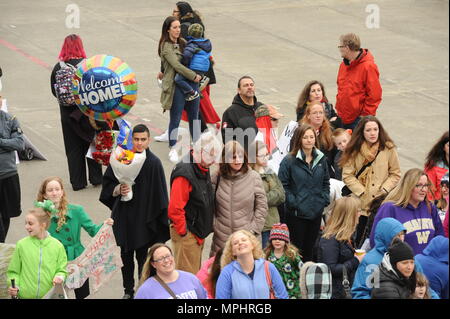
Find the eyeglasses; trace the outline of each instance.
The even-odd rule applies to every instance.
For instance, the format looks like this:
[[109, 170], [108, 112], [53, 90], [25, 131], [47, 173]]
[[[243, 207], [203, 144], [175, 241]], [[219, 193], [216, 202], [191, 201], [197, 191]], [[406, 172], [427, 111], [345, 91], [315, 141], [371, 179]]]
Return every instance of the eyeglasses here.
[[280, 119], [272, 118], [271, 117], [271, 121], [275, 121], [275, 122], [279, 120]]
[[312, 115], [324, 115], [324, 112], [322, 111], [317, 111], [319, 112], [314, 112], [310, 114]]
[[345, 48], [345, 46], [343, 45], [339, 45], [338, 48]]
[[423, 190], [424, 188], [428, 188], [432, 185], [430, 184], [416, 184], [415, 187], [421, 190]]
[[165, 255], [167, 256], [164, 256], [156, 260], [153, 261], [156, 263], [164, 262], [168, 260], [169, 260], [174, 256], [170, 255]]
[[175, 10], [173, 10], [173, 13], [179, 13], [181, 11]]

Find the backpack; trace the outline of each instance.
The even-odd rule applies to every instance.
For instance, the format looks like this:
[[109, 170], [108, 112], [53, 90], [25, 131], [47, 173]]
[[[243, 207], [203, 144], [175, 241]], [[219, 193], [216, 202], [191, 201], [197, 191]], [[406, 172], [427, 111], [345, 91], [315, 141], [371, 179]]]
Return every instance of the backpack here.
[[55, 73], [55, 77], [56, 81], [54, 85], [56, 96], [60, 105], [73, 105], [75, 102], [74, 96], [72, 92], [73, 80], [76, 71], [76, 67], [68, 63], [61, 61], [59, 63], [61, 68]]
[[322, 263], [307, 262], [301, 267], [300, 272], [300, 286], [302, 299], [331, 299], [332, 293], [332, 277], [331, 272], [326, 264]]

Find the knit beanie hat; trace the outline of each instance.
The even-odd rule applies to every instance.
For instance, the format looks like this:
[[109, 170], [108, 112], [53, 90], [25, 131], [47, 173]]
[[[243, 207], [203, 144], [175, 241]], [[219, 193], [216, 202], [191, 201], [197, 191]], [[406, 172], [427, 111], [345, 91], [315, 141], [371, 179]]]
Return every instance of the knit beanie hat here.
[[195, 24], [191, 24], [188, 29], [188, 35], [194, 38], [201, 38], [203, 34], [203, 29], [202, 25], [198, 23], [193, 23]]
[[408, 260], [414, 260], [414, 254], [413, 250], [410, 246], [410, 245], [400, 240], [395, 239], [393, 243], [389, 248], [388, 251], [391, 264], [394, 268], [394, 269], [398, 269], [396, 267], [397, 262]]
[[277, 224], [274, 224], [270, 232], [269, 241], [276, 239], [283, 240], [287, 243], [290, 243], [290, 237], [289, 239], [290, 233], [289, 235], [289, 230], [286, 224], [279, 223], [275, 223]]

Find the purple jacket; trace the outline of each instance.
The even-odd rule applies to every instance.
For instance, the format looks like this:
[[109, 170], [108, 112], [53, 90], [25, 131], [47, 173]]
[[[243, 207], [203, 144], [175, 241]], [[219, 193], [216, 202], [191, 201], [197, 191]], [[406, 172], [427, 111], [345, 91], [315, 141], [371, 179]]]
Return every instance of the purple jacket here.
[[422, 201], [416, 209], [410, 204], [405, 208], [397, 206], [390, 202], [383, 204], [379, 209], [374, 221], [370, 237], [370, 243], [371, 247], [375, 247], [374, 238], [375, 230], [378, 222], [385, 217], [391, 217], [401, 222], [406, 229], [405, 241], [414, 249], [414, 255], [421, 254], [431, 240], [438, 235], [444, 235], [442, 223], [435, 206], [431, 203], [431, 213], [425, 201]]

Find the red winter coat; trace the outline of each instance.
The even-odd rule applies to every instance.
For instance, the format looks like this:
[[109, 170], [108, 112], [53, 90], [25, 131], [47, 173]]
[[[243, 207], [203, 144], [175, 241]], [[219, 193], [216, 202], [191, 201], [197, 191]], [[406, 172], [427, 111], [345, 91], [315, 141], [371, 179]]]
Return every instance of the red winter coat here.
[[376, 111], [382, 99], [382, 89], [379, 80], [379, 72], [372, 55], [367, 49], [363, 49], [362, 53], [359, 58], [353, 61], [348, 65], [348, 60], [344, 59], [340, 66], [337, 78], [337, 86], [338, 90], [336, 98], [336, 103], [335, 107], [338, 114], [344, 124], [349, 124], [355, 121], [356, 117], [370, 115], [376, 115]]

